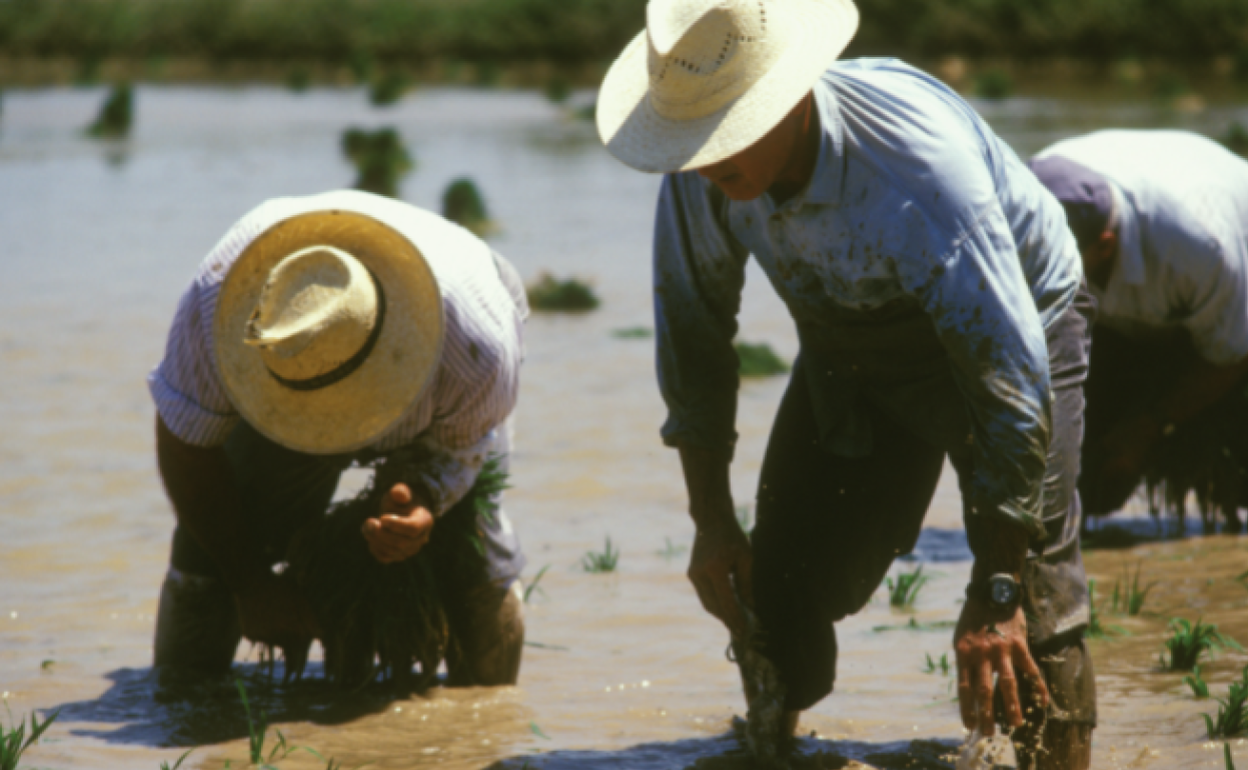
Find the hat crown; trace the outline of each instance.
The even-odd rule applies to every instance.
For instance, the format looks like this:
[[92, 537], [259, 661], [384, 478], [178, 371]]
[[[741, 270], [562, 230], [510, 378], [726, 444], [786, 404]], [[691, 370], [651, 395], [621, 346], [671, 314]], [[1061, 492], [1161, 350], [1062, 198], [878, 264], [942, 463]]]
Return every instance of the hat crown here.
[[265, 364], [275, 375], [290, 380], [306, 380], [331, 372], [357, 354], [369, 339], [377, 320], [377, 289], [367, 269], [349, 253], [329, 246], [317, 245], [290, 254], [273, 267], [261, 291], [257, 305], [244, 330], [244, 343], [257, 348]]
[[781, 54], [781, 47], [774, 43], [778, 38], [770, 28], [778, 23], [777, 13], [768, 14], [772, 0], [651, 0], [647, 8], [647, 33], [649, 45], [650, 100], [656, 111], [665, 118], [682, 121], [695, 120], [717, 112], [746, 91], [771, 69]]

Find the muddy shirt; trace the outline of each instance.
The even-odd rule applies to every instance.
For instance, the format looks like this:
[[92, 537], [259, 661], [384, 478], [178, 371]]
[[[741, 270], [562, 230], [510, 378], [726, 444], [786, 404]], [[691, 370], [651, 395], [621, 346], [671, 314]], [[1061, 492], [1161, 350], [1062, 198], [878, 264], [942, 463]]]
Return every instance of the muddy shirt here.
[[1137, 338], [1181, 328], [1189, 332], [1194, 346], [1208, 362], [1220, 365], [1235, 363], [1248, 355], [1248, 163], [1209, 139], [1185, 132], [1112, 130], [1066, 140], [1041, 152], [1038, 157], [1057, 155], [1080, 164], [1106, 177], [1114, 193], [1120, 248], [1118, 261], [1105, 289], [1092, 288], [1099, 301], [1099, 321]]
[[[732, 202], [694, 171], [666, 176], [655, 217], [654, 271], [659, 381], [670, 414], [661, 432], [668, 445], [690, 444], [731, 453], [736, 437], [737, 360], [732, 346], [747, 257], [754, 255], [797, 323], [803, 354], [822, 379], [814, 397], [824, 447], [845, 457], [864, 456], [871, 451], [870, 429], [858, 408], [859, 398], [870, 398], [915, 431], [947, 447], [939, 420], [970, 426], [961, 440], [973, 448], [975, 509], [1010, 517], [1035, 531], [1049, 432], [1049, 367], [1044, 330], [1069, 306], [1082, 280], [1081, 262], [1061, 206], [967, 104], [937, 80], [893, 59], [837, 62], [813, 89], [823, 136], [814, 173], [808, 187], [780, 205], [767, 194], [748, 202]], [[935, 371], [951, 382], [937, 403], [921, 382]], [[876, 379], [856, 380], [859, 365], [893, 370]], [[921, 377], [905, 370], [911, 360], [924, 359]], [[940, 359], [933, 363], [924, 338], [929, 338]]]

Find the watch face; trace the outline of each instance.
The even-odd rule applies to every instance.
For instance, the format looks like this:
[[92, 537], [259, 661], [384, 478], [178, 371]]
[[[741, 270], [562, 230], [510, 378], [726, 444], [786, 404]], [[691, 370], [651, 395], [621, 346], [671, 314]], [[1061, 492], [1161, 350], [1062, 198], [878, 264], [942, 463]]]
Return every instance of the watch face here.
[[990, 595], [992, 603], [999, 605], [1007, 606], [1013, 604], [1017, 596], [1017, 587], [1012, 581], [1002, 580], [993, 580], [990, 584]]

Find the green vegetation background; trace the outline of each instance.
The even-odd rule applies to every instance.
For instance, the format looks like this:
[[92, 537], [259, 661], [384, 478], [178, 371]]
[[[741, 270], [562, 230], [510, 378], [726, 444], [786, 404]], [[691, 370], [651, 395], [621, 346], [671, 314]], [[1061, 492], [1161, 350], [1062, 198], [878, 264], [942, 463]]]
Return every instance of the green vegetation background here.
[[[645, 0], [0, 0], [0, 55], [18, 57], [68, 56], [73, 58], [200, 56], [215, 60], [311, 60], [348, 63], [361, 59], [415, 63], [439, 58], [505, 62], [535, 60], [570, 63], [609, 62], [644, 23]], [[1110, 60], [1128, 56], [1207, 61], [1211, 56], [1230, 55], [1248, 60], [1248, 3], [1244, 0], [859, 0], [863, 23], [850, 55], [884, 53], [923, 57], [952, 53], [1016, 58], [1062, 56]]]

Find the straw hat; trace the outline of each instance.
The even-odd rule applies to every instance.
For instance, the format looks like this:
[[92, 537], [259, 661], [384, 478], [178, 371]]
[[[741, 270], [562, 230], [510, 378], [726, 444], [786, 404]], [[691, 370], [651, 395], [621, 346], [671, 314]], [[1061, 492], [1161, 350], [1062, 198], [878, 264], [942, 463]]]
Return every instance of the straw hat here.
[[751, 146], [784, 118], [844, 49], [858, 27], [858, 14], [852, 0], [650, 0], [647, 9], [647, 27], [623, 52], [606, 75], [598, 100], [597, 125], [601, 139], [613, 155], [631, 167], [650, 172], [672, 172], [708, 166]]
[[346, 452], [367, 446], [393, 426], [419, 398], [438, 367], [445, 327], [440, 291], [430, 267], [413, 243], [390, 227], [366, 215], [344, 211], [322, 211], [288, 218], [258, 236], [234, 263], [222, 285], [213, 327], [216, 358], [229, 398], [244, 419], [264, 435], [289, 449], [318, 455]]

